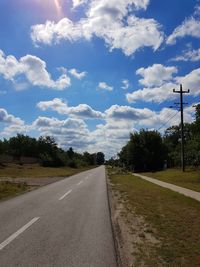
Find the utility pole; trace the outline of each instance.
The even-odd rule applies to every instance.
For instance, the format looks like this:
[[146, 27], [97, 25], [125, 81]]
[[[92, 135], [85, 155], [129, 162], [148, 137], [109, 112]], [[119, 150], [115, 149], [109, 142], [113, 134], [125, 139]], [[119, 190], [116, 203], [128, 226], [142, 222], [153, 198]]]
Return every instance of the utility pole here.
[[185, 169], [185, 158], [184, 141], [184, 119], [183, 115], [184, 117], [183, 110], [183, 105], [187, 103], [183, 103], [183, 94], [189, 93], [190, 92], [189, 88], [187, 91], [183, 91], [182, 84], [180, 84], [180, 91], [176, 91], [174, 88], [173, 91], [175, 93], [179, 93], [180, 95], [180, 103], [177, 104], [180, 104], [181, 118], [181, 156], [182, 170], [184, 173]]

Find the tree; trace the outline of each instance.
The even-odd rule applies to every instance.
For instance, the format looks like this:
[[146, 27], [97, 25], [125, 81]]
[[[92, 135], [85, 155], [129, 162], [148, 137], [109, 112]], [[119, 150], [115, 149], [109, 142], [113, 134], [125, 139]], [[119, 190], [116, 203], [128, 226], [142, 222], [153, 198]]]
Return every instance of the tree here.
[[105, 157], [103, 153], [102, 152], [98, 152], [96, 155], [96, 161], [97, 165], [101, 165], [104, 164], [105, 160]]
[[166, 156], [166, 150], [162, 140], [161, 136], [158, 132], [154, 131], [148, 131], [142, 130], [130, 135], [130, 139], [126, 145], [119, 154], [119, 158], [124, 164], [128, 169], [136, 171], [152, 171], [162, 169], [164, 165], [164, 161]]

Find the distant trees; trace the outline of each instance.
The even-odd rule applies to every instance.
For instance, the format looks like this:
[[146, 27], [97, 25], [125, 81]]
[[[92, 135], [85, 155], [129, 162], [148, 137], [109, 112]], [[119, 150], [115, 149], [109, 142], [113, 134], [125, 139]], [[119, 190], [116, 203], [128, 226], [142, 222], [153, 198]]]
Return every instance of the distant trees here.
[[166, 155], [166, 150], [162, 140], [161, 136], [158, 132], [154, 131], [148, 131], [142, 130], [138, 133], [130, 134], [130, 139], [127, 144], [123, 147], [121, 151], [118, 155], [119, 157], [119, 161], [122, 165], [130, 170], [139, 171], [143, 171], [158, 170], [163, 168], [164, 162]]
[[[195, 121], [191, 123], [185, 123], [184, 126], [184, 132], [185, 152], [185, 161], [187, 165], [194, 166], [199, 166], [200, 164], [200, 105], [199, 103], [196, 107], [195, 117]], [[173, 126], [167, 129], [163, 137], [164, 142], [167, 148], [167, 155], [168, 166], [171, 167], [178, 166], [181, 164], [180, 157], [180, 144], [181, 132], [180, 125], [176, 126]]]
[[18, 135], [7, 140], [0, 140], [0, 154], [12, 156], [15, 161], [20, 162], [22, 157], [31, 157], [36, 158], [41, 165], [44, 166], [58, 167], [61, 166], [68, 166], [74, 168], [81, 166], [95, 165], [99, 165], [104, 163], [104, 154], [101, 152], [91, 154], [87, 152], [81, 154], [73, 151], [73, 148], [71, 147], [66, 151], [58, 147], [56, 143], [54, 138], [49, 136], [42, 136], [37, 139], [27, 136], [20, 134], [16, 134]]
[[[153, 171], [161, 169], [164, 167], [165, 159], [168, 167], [176, 167], [181, 165], [181, 159], [180, 155], [181, 147], [180, 141], [181, 135], [181, 130], [180, 125], [174, 125], [166, 130], [162, 137], [159, 132], [153, 131], [148, 131], [142, 130], [138, 133], [131, 134], [130, 139], [126, 145], [122, 149], [118, 155], [118, 158], [116, 159], [111, 158], [107, 163], [114, 166], [118, 165], [126, 168], [130, 170], [139, 171]], [[185, 123], [184, 126], [185, 158], [186, 165], [193, 166], [200, 166], [200, 103], [196, 107], [195, 117], [195, 121], [191, 123]]]
[[96, 155], [96, 161], [97, 165], [101, 165], [104, 164], [105, 160], [105, 157], [103, 153], [102, 152], [98, 152]]

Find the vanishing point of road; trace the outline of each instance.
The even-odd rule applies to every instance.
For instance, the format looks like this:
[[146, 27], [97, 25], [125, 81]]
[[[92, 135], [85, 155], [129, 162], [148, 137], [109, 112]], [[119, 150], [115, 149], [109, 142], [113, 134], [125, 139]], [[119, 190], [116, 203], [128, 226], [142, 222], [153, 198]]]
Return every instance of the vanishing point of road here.
[[116, 267], [117, 265], [109, 211], [106, 182], [105, 173], [105, 167], [102, 166], [97, 168], [78, 174], [14, 198], [0, 202], [0, 266], [5, 267], [88, 267]]

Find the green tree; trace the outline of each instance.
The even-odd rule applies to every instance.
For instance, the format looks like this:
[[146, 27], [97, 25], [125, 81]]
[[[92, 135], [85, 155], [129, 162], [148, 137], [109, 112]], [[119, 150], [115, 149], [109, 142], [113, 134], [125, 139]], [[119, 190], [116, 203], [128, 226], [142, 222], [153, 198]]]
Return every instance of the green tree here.
[[105, 160], [105, 157], [103, 152], [97, 152], [96, 157], [96, 161], [97, 165], [101, 165], [104, 164]]
[[124, 146], [119, 154], [119, 159], [123, 162], [125, 166], [131, 170], [138, 171], [143, 171], [158, 170], [163, 168], [165, 157], [166, 159], [166, 150], [162, 140], [161, 136], [158, 132], [154, 131], [148, 131], [142, 130], [130, 135], [130, 139], [125, 147]]

